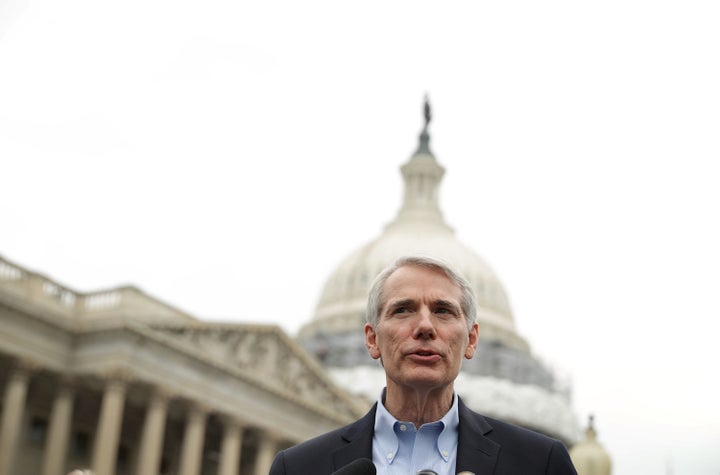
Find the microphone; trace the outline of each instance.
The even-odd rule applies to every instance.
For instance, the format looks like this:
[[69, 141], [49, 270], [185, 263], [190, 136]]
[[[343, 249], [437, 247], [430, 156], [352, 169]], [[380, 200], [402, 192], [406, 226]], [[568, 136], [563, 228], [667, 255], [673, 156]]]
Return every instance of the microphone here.
[[339, 469], [330, 475], [376, 475], [377, 471], [375, 466], [371, 460], [367, 458], [361, 458], [355, 460]]

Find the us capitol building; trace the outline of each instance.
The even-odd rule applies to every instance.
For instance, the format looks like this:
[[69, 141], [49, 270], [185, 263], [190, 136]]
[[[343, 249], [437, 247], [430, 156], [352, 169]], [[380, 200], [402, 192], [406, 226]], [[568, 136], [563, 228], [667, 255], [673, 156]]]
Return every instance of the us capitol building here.
[[425, 254], [448, 261], [469, 279], [476, 293], [481, 341], [475, 358], [465, 362], [455, 389], [472, 409], [554, 436], [569, 446], [580, 475], [609, 475], [610, 461], [591, 426], [584, 441], [579, 442], [579, 426], [570, 402], [570, 387], [534, 356], [526, 339], [516, 331], [507, 293], [491, 268], [469, 247], [457, 240], [451, 227], [444, 221], [437, 197], [444, 172], [430, 148], [428, 103], [417, 150], [401, 168], [405, 188], [403, 201], [395, 220], [386, 225], [380, 236], [344, 258], [327, 280], [313, 316], [294, 339], [277, 326], [258, 324], [232, 324], [203, 321], [130, 286], [85, 293], [78, 292], [0, 256], [0, 475], [63, 475], [74, 469], [87, 468], [97, 475], [266, 475], [276, 451], [353, 421], [365, 413], [384, 385], [383, 369], [367, 355], [362, 332], [367, 291], [375, 275], [401, 254]]

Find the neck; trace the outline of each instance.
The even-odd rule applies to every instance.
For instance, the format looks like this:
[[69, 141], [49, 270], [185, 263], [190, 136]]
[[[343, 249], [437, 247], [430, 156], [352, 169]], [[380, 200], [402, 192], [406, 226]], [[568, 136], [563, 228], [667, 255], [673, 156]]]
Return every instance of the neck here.
[[388, 412], [398, 420], [412, 422], [417, 429], [424, 424], [439, 420], [452, 408], [453, 398], [453, 386], [425, 390], [409, 389], [388, 385], [385, 396], [384, 405]]

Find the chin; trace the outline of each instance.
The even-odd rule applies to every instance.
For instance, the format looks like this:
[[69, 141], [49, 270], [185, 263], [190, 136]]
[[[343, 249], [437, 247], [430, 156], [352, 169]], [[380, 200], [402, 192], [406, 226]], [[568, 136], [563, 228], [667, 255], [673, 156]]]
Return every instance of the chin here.
[[407, 378], [408, 379], [403, 380], [404, 385], [409, 387], [427, 389], [449, 387], [447, 386], [452, 386], [453, 380], [448, 381], [444, 375], [441, 377], [424, 376], [418, 375], [419, 376]]

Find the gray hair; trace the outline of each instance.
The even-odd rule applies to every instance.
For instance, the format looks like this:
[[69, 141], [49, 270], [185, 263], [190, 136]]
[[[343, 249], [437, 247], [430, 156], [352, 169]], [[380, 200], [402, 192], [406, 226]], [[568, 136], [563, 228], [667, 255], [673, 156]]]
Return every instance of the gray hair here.
[[461, 299], [461, 308], [470, 331], [477, 318], [476, 302], [472, 288], [468, 280], [456, 271], [448, 264], [435, 258], [416, 256], [404, 256], [399, 258], [376, 277], [369, 292], [366, 313], [366, 321], [374, 327], [378, 324], [382, 308], [385, 304], [384, 285], [387, 280], [394, 272], [402, 267], [413, 266], [428, 268], [442, 273], [456, 285], [460, 288], [462, 294]]

